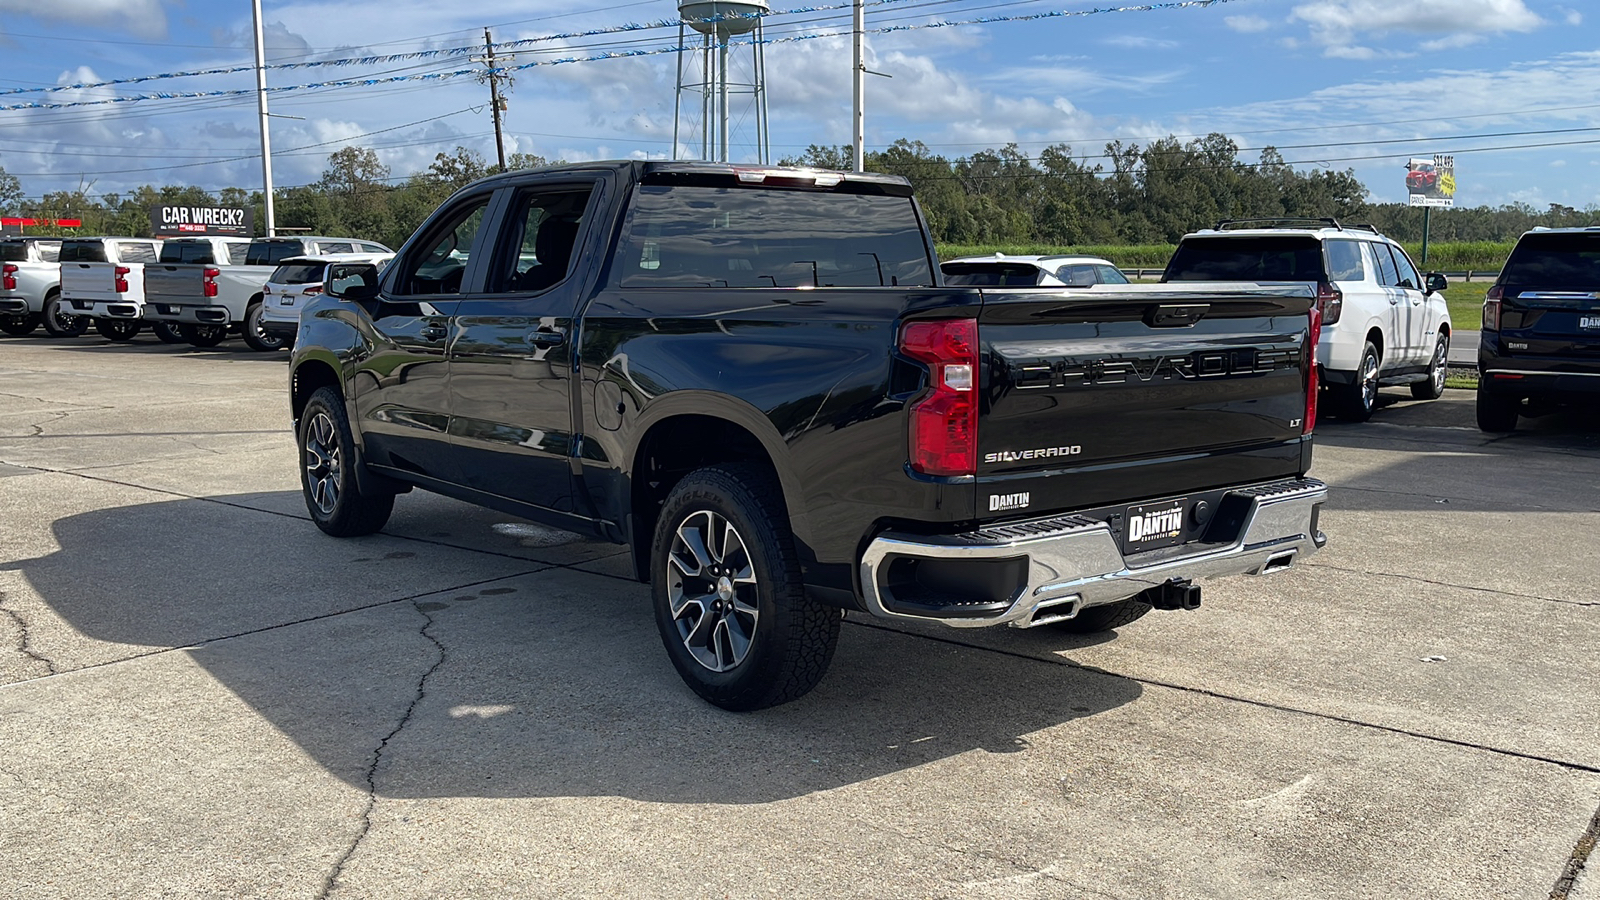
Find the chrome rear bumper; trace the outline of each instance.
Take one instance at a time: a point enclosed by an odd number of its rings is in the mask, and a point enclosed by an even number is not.
[[[1326,485],[1314,479],[1293,479],[1229,491],[1230,501],[1248,505],[1235,535],[1225,542],[1183,545],[1124,557],[1108,523],[1076,514],[1004,525],[954,535],[932,536],[885,532],[870,542],[859,565],[863,598],[869,611],[876,616],[940,622],[953,627],[1034,626],[1072,618],[1083,608],[1117,602],[1170,582],[1246,574],[1270,574],[1320,549],[1327,541],[1317,526],[1319,507],[1328,498]],[[886,576],[892,563],[903,558],[984,561],[1026,559],[1026,578],[1001,611],[978,617],[918,614],[890,608],[897,605]]]

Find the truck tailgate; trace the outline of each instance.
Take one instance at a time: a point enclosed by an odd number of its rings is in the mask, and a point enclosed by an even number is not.
[[[979,327],[985,370],[978,436],[977,511],[980,520],[1017,518],[1176,495],[1301,475],[1309,464],[1306,392],[1315,349],[1309,346],[1311,290],[1295,286],[1178,291],[1167,285],[1134,285],[1063,291],[1033,289],[984,291]]]
[[[207,303],[203,287],[203,270],[207,267],[197,264],[146,264],[144,278],[146,302],[171,304],[202,305]]]
[[[68,262],[61,264],[61,288],[63,296],[69,299],[109,301],[121,298],[114,288],[116,264],[107,262]]]

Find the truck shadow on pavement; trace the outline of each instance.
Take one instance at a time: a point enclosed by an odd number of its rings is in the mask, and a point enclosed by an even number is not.
[[[856,784],[927,764],[982,768],[984,754],[1026,753],[1030,735],[1122,707],[1141,696],[1140,683],[1115,675],[846,622],[830,671],[816,691],[795,703],[756,713],[731,714],[705,704],[685,687],[667,660],[653,622],[647,586],[560,565],[548,567],[384,536],[342,541],[324,537],[303,519],[246,511],[220,497],[120,507],[62,518],[52,527],[59,550],[17,566],[45,603],[80,635],[113,645],[95,652],[120,660],[175,646],[334,776],[384,797],[533,797],[620,796],[644,801],[735,804],[768,802]],[[97,662],[88,651],[76,665],[56,663],[59,671]],[[1062,636],[1063,648],[1085,640]]]

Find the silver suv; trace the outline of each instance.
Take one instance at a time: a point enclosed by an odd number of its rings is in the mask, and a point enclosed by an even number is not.
[[[1452,325],[1442,292],[1448,284],[1440,273],[1421,274],[1400,245],[1369,226],[1340,224],[1336,219],[1234,219],[1184,237],[1162,276],[1162,282],[1301,282],[1315,286],[1323,326],[1317,356],[1320,383],[1328,390],[1331,410],[1342,418],[1364,422],[1373,413],[1380,385],[1408,384],[1413,398],[1431,401],[1442,394],[1448,363],[1448,348]]]

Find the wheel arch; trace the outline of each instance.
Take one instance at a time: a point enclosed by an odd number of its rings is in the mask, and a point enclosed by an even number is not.
[[[322,387],[332,386],[344,397],[343,385],[337,369],[328,361],[317,358],[311,358],[300,361],[293,370],[291,376],[291,406],[292,420],[298,422],[305,407],[311,396]]]
[[[803,515],[794,512],[804,509],[799,485],[790,468],[788,447],[771,423],[753,407],[723,395],[680,392],[701,395],[696,397],[675,397],[640,424],[639,437],[632,452],[628,472],[630,525],[628,537],[633,549],[635,572],[641,581],[648,581],[649,556],[660,508],[675,485],[692,470],[720,463],[754,463],[768,472],[778,483],[792,531],[799,542],[809,543]]]

